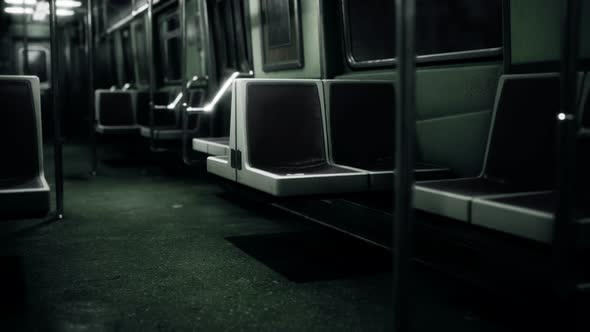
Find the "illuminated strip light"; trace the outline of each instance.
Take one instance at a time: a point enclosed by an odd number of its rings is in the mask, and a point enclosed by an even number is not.
[[[57,7],[66,8],[76,8],[81,6],[83,4],[79,1],[71,0],[58,0],[56,1],[56,5]]]
[[[3,10],[8,14],[19,15],[27,14],[31,14],[35,11],[31,8],[19,7],[7,7]]]
[[[187,110],[189,112],[209,112],[213,111],[216,105],[223,96],[227,91],[235,80],[235,79],[244,74],[239,72],[234,72],[225,82],[215,95],[212,101],[203,107],[188,107]],[[253,71],[250,71],[246,74],[249,76],[253,76]]]
[[[7,4],[14,5],[35,5],[37,2],[37,0],[5,0],[3,1]]]
[[[165,107],[169,110],[175,110],[178,104],[182,98],[184,93],[180,92],[172,103],[166,106],[168,107]]]
[[[56,11],[56,15],[59,16],[70,16],[74,15],[74,11],[73,10],[65,9],[57,9]]]

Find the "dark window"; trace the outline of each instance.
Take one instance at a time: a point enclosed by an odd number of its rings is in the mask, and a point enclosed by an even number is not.
[[[148,52],[147,48],[147,44],[145,31],[143,23],[139,23],[134,26],[135,47],[137,54],[137,74],[138,84],[148,84],[149,82]]]
[[[129,83],[135,81],[134,75],[133,60],[133,56],[131,46],[131,40],[130,31],[128,28],[121,31],[121,39],[123,55],[124,83]]]
[[[238,71],[245,72],[251,70],[250,59],[248,49],[248,38],[247,34],[249,30],[246,23],[244,1],[232,1],[225,0],[215,2],[212,15],[213,19],[213,33],[216,53],[217,57],[220,61],[220,77],[226,76],[228,72]]]
[[[38,49],[27,49],[27,64],[28,68],[24,71],[26,75],[33,75],[38,77],[41,83],[49,82],[48,67],[48,55],[46,50]]]
[[[181,71],[181,54],[182,50],[180,24],[178,12],[175,11],[160,18],[159,22],[161,47],[161,67],[163,70],[163,77],[164,83],[179,82],[182,76]]]
[[[132,14],[132,0],[107,0],[107,5],[106,12],[108,24],[112,25],[123,19],[128,16]]]
[[[266,13],[268,24],[274,28],[269,30],[268,39],[268,44],[269,48],[274,48],[289,45],[291,44],[291,34],[290,11],[290,1],[267,1],[266,7],[267,11]]]
[[[416,47],[418,56],[426,56],[462,52],[488,50],[481,55],[489,55],[491,51],[499,54],[498,48],[502,45],[502,23],[501,0],[417,0],[416,7]],[[378,65],[391,64],[395,56],[395,10],[393,1],[385,0],[375,0],[369,5],[364,0],[341,0],[348,60],[351,65]],[[455,55],[458,57],[465,56],[465,53]]]

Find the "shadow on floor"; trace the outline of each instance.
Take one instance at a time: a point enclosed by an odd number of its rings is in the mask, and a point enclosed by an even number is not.
[[[367,243],[333,231],[315,231],[295,232],[228,237],[226,239],[246,253],[293,282],[303,283],[330,280],[382,273],[391,271],[392,259],[390,253],[385,250]]]

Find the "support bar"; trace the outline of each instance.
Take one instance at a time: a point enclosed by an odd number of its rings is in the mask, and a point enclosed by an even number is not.
[[[59,52],[57,30],[56,0],[50,0],[50,32],[51,54],[51,66],[52,102],[53,113],[54,137],[55,191],[56,199],[56,219],[63,219],[64,215],[63,190],[63,156],[61,130],[61,116],[59,104],[59,59],[58,54]]]
[[[91,176],[97,175],[98,161],[97,140],[95,131],[96,119],[94,97],[94,44],[93,21],[93,4],[92,0],[87,0],[87,15],[86,38],[86,44],[88,80],[88,101],[89,133],[89,137],[91,149]]]
[[[396,169],[394,180],[395,206],[393,237],[394,241],[393,245],[394,251],[393,309],[394,331],[407,331],[409,327],[409,296],[411,275],[413,204],[413,186],[414,150],[415,112],[415,0],[396,0],[396,31],[398,56],[399,96],[396,107],[396,143],[395,147]]]
[[[556,160],[558,172],[557,179],[557,185],[558,199],[553,232],[553,268],[554,286],[558,294],[565,297],[569,296],[576,288],[575,281],[579,274],[574,262],[577,241],[575,241],[575,216],[574,212],[576,197],[575,191],[576,177],[576,150],[578,123],[576,119],[577,89],[577,65],[580,13],[580,0],[564,0],[562,9],[562,45],[561,68],[561,111],[558,115],[557,152]]]

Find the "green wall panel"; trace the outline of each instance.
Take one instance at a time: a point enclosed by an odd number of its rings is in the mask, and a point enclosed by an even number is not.
[[[483,64],[467,66],[451,66],[434,68],[430,67],[419,68],[417,72],[416,91],[417,123],[417,142],[419,153],[419,160],[440,164],[452,168],[459,176],[470,176],[478,174],[481,169],[488,134],[491,112],[494,103],[498,81],[502,68],[500,64]],[[355,72],[339,76],[336,79],[383,80],[395,80],[397,72],[390,70]]]
[[[492,112],[486,111],[472,113],[427,120],[417,122],[418,159],[428,162],[443,165],[449,167],[459,176],[477,176],[482,169]]]
[[[258,78],[322,78],[322,70],[321,59],[322,55],[321,48],[321,29],[320,10],[321,4],[319,0],[299,0],[300,7],[304,61],[304,67],[300,69],[264,72],[262,68],[262,53],[260,19],[260,0],[250,0],[250,10],[251,28],[252,48],[255,76]]]
[[[512,64],[520,64],[551,61],[559,60],[560,56],[560,39],[561,0],[512,0],[511,3],[510,13],[512,57]]]
[[[454,67],[450,67],[435,69],[419,69],[417,75],[416,97],[417,119],[423,120],[447,116],[488,110],[492,108],[499,76],[501,71],[500,64],[489,65]]]

